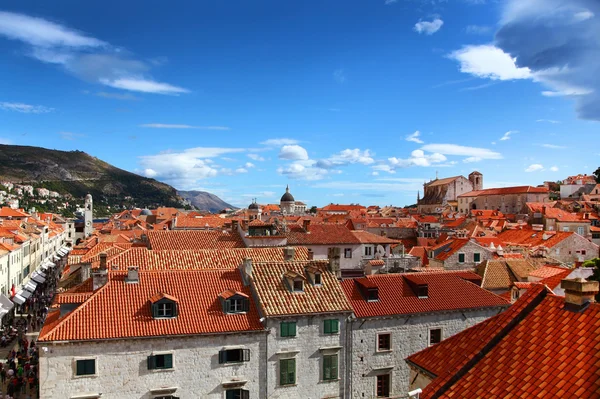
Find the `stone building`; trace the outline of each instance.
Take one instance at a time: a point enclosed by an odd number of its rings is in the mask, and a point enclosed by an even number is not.
[[[433,272],[427,273],[392,274],[371,276],[342,282],[344,291],[354,310],[355,316],[349,324],[349,345],[348,397],[355,398],[393,397],[404,398],[409,389],[409,368],[402,360],[408,356],[437,343],[497,314],[508,306],[507,302],[493,294],[478,287],[481,280],[476,274],[468,272]]]
[[[493,258],[493,254],[491,250],[469,239],[463,238],[464,239],[457,238],[445,241],[430,249],[428,254],[429,260],[429,266],[435,268],[442,268],[448,270],[469,270],[474,271],[477,266],[482,262]]]
[[[506,213],[527,213],[526,202],[549,202],[549,190],[545,187],[517,186],[515,187],[495,188],[480,190],[475,190],[458,195],[458,210],[460,213],[467,214],[472,210],[497,210]]]
[[[463,194],[475,190],[481,190],[483,186],[483,175],[476,171],[468,175],[468,179],[463,176],[458,176],[434,180],[424,184],[424,191],[423,198],[417,198],[417,204],[419,213],[440,213],[446,208],[450,208],[456,211],[457,205],[457,197]]]

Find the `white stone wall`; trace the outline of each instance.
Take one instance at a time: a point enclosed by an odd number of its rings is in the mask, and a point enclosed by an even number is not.
[[[181,398],[225,398],[225,390],[221,384],[236,377],[248,381],[242,388],[250,390],[250,398],[264,398],[264,370],[265,346],[265,332],[242,334],[227,334],[211,336],[195,336],[175,338],[135,339],[102,341],[85,343],[49,344],[40,343],[41,348],[46,347],[48,351],[40,350],[40,399],[68,398],[81,393],[102,393],[102,399],[149,399],[154,397],[149,390],[164,387],[178,387],[174,395]],[[250,350],[250,361],[236,364],[219,364],[218,352],[226,346],[239,346]],[[173,353],[173,370],[147,370],[147,358],[154,353]],[[96,358],[96,376],[78,377],[74,375],[75,359]]]
[[[352,338],[351,363],[351,376],[349,380],[352,398],[375,398],[377,374],[391,373],[391,388],[390,397],[405,397],[409,389],[410,379],[410,370],[404,359],[413,354],[426,348],[429,344],[429,329],[442,327],[442,339],[447,338],[495,315],[500,312],[501,308],[493,308],[484,310],[416,315],[411,317],[404,317],[364,319],[357,319],[350,323]],[[391,351],[377,352],[377,333],[391,333]]]
[[[267,398],[311,399],[343,397],[345,366],[345,347],[346,335],[345,321],[349,313],[344,314],[309,316],[267,319],[268,336],[267,355],[268,362],[267,369]],[[296,358],[296,385],[290,386],[279,386],[280,373],[279,360],[286,358]],[[335,381],[322,381],[322,358],[324,353],[329,354],[338,353],[338,373],[339,379]],[[280,321],[297,321],[297,337],[280,337]],[[338,319],[340,323],[339,334],[324,334],[324,319]],[[333,350],[323,351],[322,348],[341,347],[338,351]]]
[[[364,249],[363,245],[350,244],[346,245],[306,245],[306,247],[312,250],[314,259],[328,259],[328,248],[340,248],[340,270],[349,269],[355,269],[360,267],[361,261],[364,254]],[[345,258],[345,248],[352,248],[352,258]]]

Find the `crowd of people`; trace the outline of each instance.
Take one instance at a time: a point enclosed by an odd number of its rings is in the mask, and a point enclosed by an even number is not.
[[[39,381],[38,375],[39,355],[38,348],[33,340],[30,342],[27,337],[21,337],[17,343],[17,347],[9,352],[7,362],[5,363],[0,363],[0,379],[2,386],[2,391],[0,398],[7,399],[32,399],[38,397]]]

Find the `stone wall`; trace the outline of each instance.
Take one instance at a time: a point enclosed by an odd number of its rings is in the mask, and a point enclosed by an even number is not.
[[[490,250],[471,241],[470,241],[443,261],[435,259],[430,259],[429,266],[432,267],[442,268],[449,270],[474,270],[478,264],[486,260],[492,259],[493,254]],[[480,262],[474,262],[474,253],[480,253]],[[465,254],[465,263],[459,263],[459,254]]]

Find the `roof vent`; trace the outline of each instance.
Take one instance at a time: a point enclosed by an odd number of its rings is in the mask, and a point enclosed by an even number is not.
[[[419,298],[428,298],[428,283],[423,279],[417,276],[413,275],[404,275],[403,277],[415,295]]]
[[[595,296],[599,291],[599,282],[595,281],[588,281],[580,277],[573,279],[563,279],[561,282],[561,287],[565,292],[565,309],[570,311],[577,312],[585,310],[589,305],[591,303],[595,302]]]
[[[128,283],[139,283],[139,267],[137,266],[129,266],[128,269],[127,277],[125,281]]]

